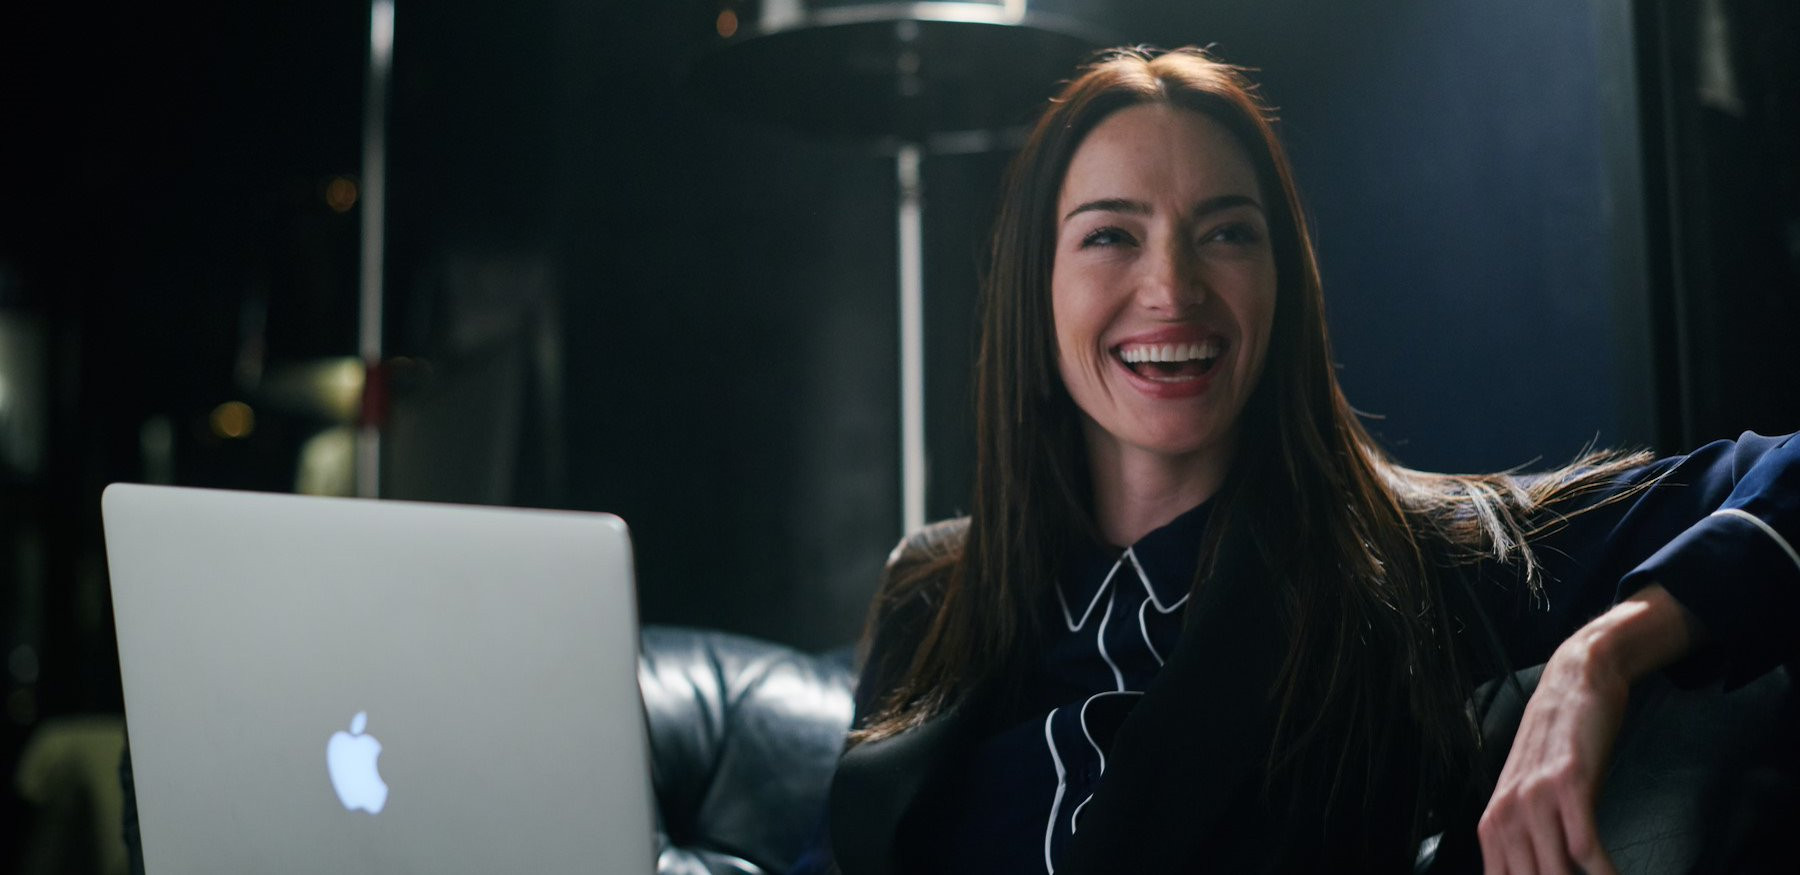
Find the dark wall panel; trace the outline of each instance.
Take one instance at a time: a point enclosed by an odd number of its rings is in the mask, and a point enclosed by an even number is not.
[[[541,159],[559,169],[550,192],[553,249],[563,267],[569,459],[568,505],[620,513],[631,525],[637,543],[642,610],[645,620],[712,626],[824,648],[854,639],[884,556],[899,534],[893,188],[891,161],[858,144],[814,139],[741,121],[696,97],[683,82],[713,23],[707,6],[551,3],[534,13],[553,20],[554,76],[545,83],[555,115]]]
[[[1567,459],[1587,442],[1649,444],[1652,439],[1645,297],[1635,255],[1642,243],[1627,19],[1609,2],[1451,3],[1399,0],[1362,4],[1315,4],[1280,0],[1218,9],[1210,22],[1171,27],[1185,39],[1215,43],[1226,59],[1260,68],[1265,93],[1280,109],[1283,133],[1312,213],[1341,378],[1353,404],[1372,415],[1371,429],[1409,465],[1442,470],[1486,470]]]

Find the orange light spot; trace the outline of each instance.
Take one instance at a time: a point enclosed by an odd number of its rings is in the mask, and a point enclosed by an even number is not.
[[[728,39],[735,35],[739,26],[738,18],[734,10],[724,9],[719,14],[715,23],[716,31],[720,37]]]
[[[326,186],[324,195],[327,205],[334,211],[340,213],[348,212],[355,204],[359,195],[359,190],[355,181],[346,176],[339,176],[333,178]]]
[[[255,430],[255,418],[253,410],[247,404],[237,401],[230,401],[218,405],[212,412],[210,418],[211,429],[216,436],[227,439],[241,439],[249,436]]]

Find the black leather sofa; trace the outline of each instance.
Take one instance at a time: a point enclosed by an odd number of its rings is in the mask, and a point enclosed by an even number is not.
[[[1604,845],[1619,873],[1800,873],[1800,848],[1792,833],[1800,824],[1800,699],[1792,684],[1792,669],[1784,666],[1729,692],[1717,685],[1683,690],[1659,673],[1635,685],[1596,808],[1596,821]],[[1461,826],[1425,842],[1415,872],[1448,875],[1483,871],[1475,828],[1488,792],[1483,792],[1470,808],[1446,819]],[[1542,665],[1516,673],[1518,684],[1499,687],[1482,717],[1487,775],[1497,775],[1508,753],[1529,693],[1535,688]],[[1487,699],[1488,689],[1477,692],[1477,702]]]
[[[818,656],[744,637],[695,629],[651,627],[644,629],[640,676],[652,748],[652,772],[660,820],[658,875],[751,875],[783,873],[805,848],[819,826],[826,794],[852,715],[852,656],[849,647]]]

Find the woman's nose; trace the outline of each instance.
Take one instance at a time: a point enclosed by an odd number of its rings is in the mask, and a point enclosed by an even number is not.
[[[1157,312],[1182,313],[1203,303],[1206,296],[1205,285],[1197,268],[1195,256],[1185,241],[1170,241],[1147,250],[1144,257],[1142,278],[1139,284],[1139,303],[1147,309]]]

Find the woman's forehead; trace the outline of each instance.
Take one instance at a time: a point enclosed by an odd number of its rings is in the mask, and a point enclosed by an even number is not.
[[[1059,218],[1081,204],[1094,200],[1123,199],[1151,206],[1172,202],[1184,208],[1190,203],[1226,195],[1242,195],[1261,199],[1259,179],[1242,145],[1224,125],[1200,113],[1163,104],[1146,104],[1126,108],[1104,118],[1078,146],[1064,175],[1058,201]]]

